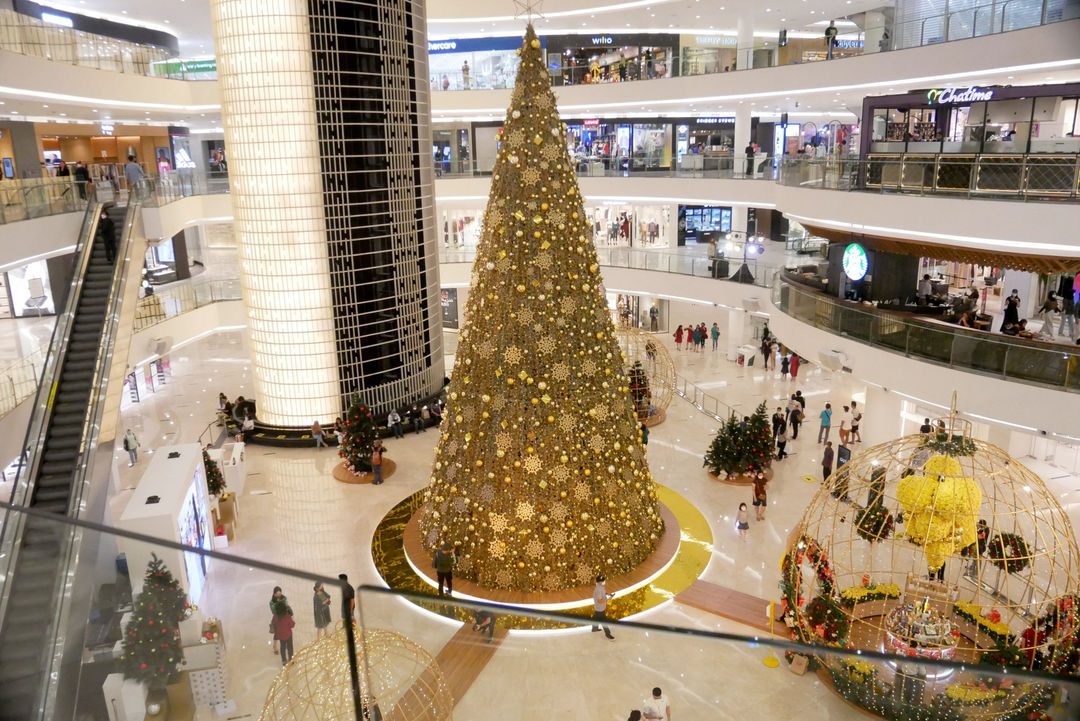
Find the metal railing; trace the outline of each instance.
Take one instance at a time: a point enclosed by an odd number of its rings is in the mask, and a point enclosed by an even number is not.
[[[774,277],[783,267],[754,260],[747,260],[745,264],[749,275],[740,272],[744,261],[733,258],[718,258],[621,247],[597,247],[597,253],[600,266],[664,272],[743,283],[767,288],[772,286]],[[440,254],[440,263],[465,263],[475,261],[476,249],[455,250],[441,249]]]
[[[228,279],[198,280],[191,283],[175,286],[139,299],[133,329],[137,332],[153,326],[170,318],[217,302],[242,300],[241,285],[239,278],[226,278]]]
[[[940,195],[1041,200],[1080,200],[1080,153],[1006,155],[997,154],[897,153],[893,154],[872,154],[865,158],[835,158],[805,160],[786,158],[780,169],[779,182],[786,186],[848,191],[897,192],[925,195]]]
[[[775,180],[777,176],[777,162],[775,156],[762,152],[748,157],[744,154],[727,152],[716,154],[704,154],[686,153],[678,159],[670,159],[666,165],[658,159],[640,155],[590,156],[574,155],[570,161],[578,177],[642,177],[659,178],[668,177]],[[449,178],[487,176],[492,175],[492,165],[481,166],[476,159],[466,161],[436,161],[434,165],[437,178]]]
[[[972,330],[945,323],[908,317],[890,311],[870,310],[799,285],[791,276],[782,275],[777,277],[773,292],[773,303],[787,315],[820,329],[863,343],[924,361],[1016,382],[1080,393],[1080,355],[1067,346],[994,334],[988,331]]]
[[[672,386],[674,393],[693,405],[696,409],[720,422],[735,414],[735,409],[724,403],[718,398],[708,393],[691,381],[676,373],[675,380]],[[664,379],[656,378],[657,383],[664,384]]]

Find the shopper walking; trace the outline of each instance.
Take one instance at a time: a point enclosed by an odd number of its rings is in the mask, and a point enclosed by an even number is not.
[[[767,337],[763,337],[760,348],[760,352],[763,359],[763,370],[768,370],[770,357],[771,344]]]
[[[851,442],[862,442],[861,436],[859,430],[861,422],[863,416],[862,412],[858,409],[856,401],[852,400],[851,403],[851,414],[852,418],[851,425],[851,431],[850,438]]]
[[[435,568],[437,572],[438,590],[438,594],[441,598],[444,594],[443,589],[445,582],[446,596],[452,596],[453,569],[456,562],[456,556],[453,547],[448,543],[444,542],[436,552],[434,563]]]
[[[782,380],[786,380],[789,372],[790,364],[789,357],[785,355],[781,357],[780,374]]]
[[[1074,300],[1075,291],[1064,294],[1062,301],[1062,307],[1060,324],[1058,331],[1058,335],[1065,336],[1074,341],[1077,339],[1076,328],[1076,320],[1078,304]],[[1065,332],[1066,324],[1068,327],[1068,333]]]
[[[134,155],[127,155],[128,161],[124,169],[125,177],[129,185],[129,189],[134,187],[137,182],[145,178],[145,174],[142,168],[136,161]]]
[[[331,613],[330,609],[331,599],[330,595],[325,591],[322,582],[314,583],[313,608],[314,623],[316,630],[316,640],[327,634],[327,628],[331,622]]]
[[[87,188],[90,182],[89,172],[84,163],[80,162],[76,163],[74,174],[74,179],[77,186],[78,192],[81,199],[85,200],[87,196]]]
[[[798,372],[800,366],[801,360],[798,355],[793,353],[791,356],[790,365],[790,373],[793,380],[797,378]]]
[[[659,687],[652,688],[652,697],[643,701],[642,716],[647,721],[671,721],[671,711],[669,703]]]
[[[388,416],[387,424],[395,438],[401,439],[404,435],[404,430],[401,417],[397,410],[392,410]]]
[[[370,462],[372,469],[373,481],[373,485],[379,485],[383,483],[383,471],[382,467],[383,459],[383,449],[381,441],[374,442],[370,458]]]
[[[341,604],[341,614],[343,619],[353,620],[355,615],[355,590],[351,585],[346,574],[343,573],[338,576],[340,583],[340,589],[342,593]]]
[[[311,435],[315,443],[315,447],[325,447],[324,436],[320,423],[315,419],[311,427]]]
[[[754,506],[756,521],[763,521],[765,517],[765,513],[767,506],[767,491],[765,485],[764,479],[760,479],[755,482],[753,488],[753,496],[752,505]]]
[[[825,29],[824,34],[827,47],[827,60],[833,59],[834,51],[836,44],[836,38],[838,34],[838,29],[835,24],[835,21],[830,21],[829,26]]]
[[[825,480],[831,475],[834,459],[834,453],[831,440],[825,443],[825,447],[822,458],[822,462],[823,480]]]
[[[609,599],[614,598],[614,593],[608,593],[606,590],[606,578],[602,573],[596,577],[593,596],[594,610],[592,631],[597,632],[603,630],[605,637],[609,640],[615,640],[607,623],[606,611]]]
[[[745,503],[740,503],[736,516],[736,526],[737,534],[741,539],[745,541],[747,536],[747,530],[749,529],[747,508]]]
[[[752,178],[754,177],[754,164],[755,146],[751,141],[744,150],[745,156],[745,176]],[[750,241],[748,237],[746,241]]]
[[[797,439],[799,429],[803,421],[804,413],[801,404],[796,402],[794,407],[790,415],[789,421],[791,432],[791,440]]]
[[[682,350],[683,339],[684,331],[683,326],[680,324],[674,333],[674,338],[677,350]]]
[[[281,661],[283,666],[287,665],[293,658],[293,629],[295,625],[292,608],[283,600],[278,600],[274,606],[274,618],[273,622],[275,637],[279,644]]]
[[[700,326],[694,327],[691,333],[693,348],[692,347],[693,352],[698,352],[701,344],[702,338],[701,339],[702,334]]]
[[[775,439],[779,432],[780,428],[785,422],[785,418],[781,407],[777,407],[771,418],[772,432]]]
[[[99,218],[97,229],[97,235],[101,240],[105,250],[107,262],[111,264],[115,261],[117,248],[116,241],[115,225],[108,213],[103,210]]]
[[[831,427],[832,411],[831,404],[827,403],[824,410],[819,414],[820,424],[818,438],[818,444],[828,441],[829,434]]]
[[[712,350],[716,351],[718,347],[718,340],[720,336],[720,331],[718,327],[717,323],[713,322],[710,332],[712,341]]]
[[[841,445],[848,445],[850,437],[852,418],[850,407],[847,405],[843,405],[843,410],[841,414],[839,433]]]
[[[141,446],[135,434],[129,427],[126,431],[122,442],[124,450],[128,452],[129,456],[129,467],[134,466],[138,459],[138,448]]]
[[[276,605],[280,602],[287,602],[280,586],[275,586],[272,592],[272,596],[268,604],[271,615],[269,630],[272,636],[272,651],[275,655],[279,653],[279,643],[274,622],[275,618],[275,611]]]
[[[776,435],[777,453],[777,461],[782,460],[787,457],[786,446],[789,439],[787,423],[783,423]]]
[[[1039,310],[1043,323],[1042,330],[1039,334],[1052,341],[1055,340],[1053,325],[1056,319],[1056,313],[1060,311],[1055,292],[1050,292],[1045,300]]]
[[[999,331],[1004,331],[1007,326],[1015,326],[1019,324],[1019,310],[1021,302],[1017,289],[1013,289],[1010,296],[1005,299],[1004,306],[1004,316],[1002,324]]]

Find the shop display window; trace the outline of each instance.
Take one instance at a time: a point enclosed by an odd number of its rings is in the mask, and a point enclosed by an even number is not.
[[[33,317],[56,314],[47,262],[44,260],[39,260],[17,269],[7,272],[7,283],[10,296],[12,314],[16,317]]]

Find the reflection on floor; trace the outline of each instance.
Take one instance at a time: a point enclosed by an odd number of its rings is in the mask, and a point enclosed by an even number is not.
[[[614,643],[585,629],[526,634],[511,632],[457,703],[454,719],[483,721],[538,716],[604,720],[625,718],[659,684],[669,698],[676,718],[744,719],[749,709],[765,718],[797,718],[813,707],[813,719],[863,718],[809,675],[801,677],[762,665],[765,649],[661,631],[639,632],[614,625]],[[394,478],[381,486],[340,484],[331,477],[337,458],[334,450],[247,447],[248,482],[239,503],[236,539],[225,552],[333,577],[345,571],[353,584],[381,584],[369,552],[376,525],[402,498],[426,486],[437,430],[388,441],[388,453],[399,465]],[[776,599],[780,560],[789,534],[819,485],[802,481],[802,476],[818,474],[820,456],[811,431],[789,444],[790,457],[777,465],[765,521],[753,521],[745,541],[736,536],[733,520],[739,503],[750,500],[750,490],[709,480],[701,459],[717,423],[680,399],[674,400],[665,423],[651,430],[648,461],[655,477],[695,505],[709,522],[715,543],[702,580],[764,599]],[[281,662],[270,648],[268,600],[274,585],[281,585],[296,611],[295,647],[315,640],[308,580],[271,575],[247,565],[213,562],[201,606],[205,614],[221,617],[228,644],[228,686],[239,708],[231,717],[256,716]],[[148,451],[169,444],[196,441],[213,420],[219,390],[232,397],[252,392],[245,341],[241,332],[225,332],[202,339],[172,354],[172,377],[164,389],[122,412],[121,427],[132,426]],[[742,414],[764,400],[774,406],[798,387],[810,400],[808,411],[852,397],[863,400],[863,389],[850,375],[825,373],[815,366],[801,368],[797,382],[728,362],[721,351],[696,354],[674,351],[680,374],[702,384]],[[461,628],[462,623],[423,611],[404,600],[380,594],[360,594],[357,618],[363,625],[397,630],[436,655]],[[673,627],[753,635],[759,630],[671,600],[641,615],[641,621]],[[118,450],[119,488],[135,485],[147,460],[128,470],[124,451]],[[127,494],[122,491],[109,505],[120,509]],[[867,437],[866,446],[888,439]],[[703,308],[702,321],[714,321]]]

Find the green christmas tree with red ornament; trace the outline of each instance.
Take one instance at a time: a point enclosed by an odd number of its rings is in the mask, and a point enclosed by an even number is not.
[[[752,475],[762,473],[771,466],[773,455],[773,435],[765,404],[763,401],[746,422],[740,422],[732,415],[714,438],[705,456],[705,464],[718,478],[743,474]]]
[[[212,495],[220,495],[224,490],[226,485],[220,468],[217,462],[212,459],[206,450],[203,450],[203,460],[206,476],[208,492]]]
[[[647,375],[640,361],[636,361],[628,370],[627,377],[635,415],[638,421],[644,422],[648,418],[651,401],[651,392]]]
[[[370,459],[374,443],[377,439],[379,430],[371,408],[367,406],[357,397],[353,401],[345,417],[345,433],[338,450],[346,468],[355,475],[371,471]]]
[[[178,623],[188,617],[193,609],[184,590],[159,558],[153,554],[144,577],[142,590],[136,599],[131,617],[125,629],[122,665],[125,678],[143,682],[153,689],[163,689],[184,661]]]

